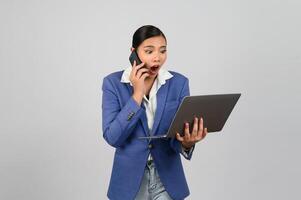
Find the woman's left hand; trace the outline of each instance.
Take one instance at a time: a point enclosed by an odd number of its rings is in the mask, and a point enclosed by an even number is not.
[[[184,134],[183,138],[178,132],[176,135],[177,140],[179,140],[182,144],[182,146],[186,149],[190,149],[196,143],[204,139],[207,134],[207,128],[203,128],[203,120],[202,118],[198,119],[199,118],[195,117],[193,127],[193,129],[191,133],[189,131],[189,123],[185,123],[185,127]]]

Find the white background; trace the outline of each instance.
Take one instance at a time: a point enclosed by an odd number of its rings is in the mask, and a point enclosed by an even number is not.
[[[300,108],[301,93],[300,89],[301,43],[301,4],[299,0],[249,0],[163,1],[156,0],[148,1],[72,1],[62,0],[42,1],[0,0],[0,200],[94,200],[105,199],[111,171],[114,149],[106,143],[102,137],[101,124],[101,86],[103,77],[114,71],[121,70],[130,65],[128,60],[133,32],[144,24],[152,24],[159,27],[166,35],[168,42],[168,60],[164,68],[182,73],[190,79],[191,95],[240,92],[242,96],[231,115],[222,132],[208,135],[206,139],[198,143],[191,161],[184,161],[185,170],[191,193],[188,199],[194,200],[205,199],[211,200],[300,199],[301,170],[300,151]]]

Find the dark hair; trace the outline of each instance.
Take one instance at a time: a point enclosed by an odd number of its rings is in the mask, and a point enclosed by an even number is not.
[[[152,25],[144,25],[136,30],[133,36],[132,43],[132,47],[136,49],[143,41],[149,38],[157,36],[163,36],[166,42],[166,38],[162,31],[158,28]]]

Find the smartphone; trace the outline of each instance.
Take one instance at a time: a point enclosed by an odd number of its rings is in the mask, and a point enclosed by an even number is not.
[[[138,56],[137,52],[135,50],[133,51],[132,52],[129,58],[131,64],[133,67],[134,61],[135,59],[136,61],[136,65],[138,65],[142,63]]]

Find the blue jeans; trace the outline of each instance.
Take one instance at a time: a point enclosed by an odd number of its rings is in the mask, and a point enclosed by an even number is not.
[[[153,161],[148,161],[144,172],[144,176],[135,200],[172,200],[171,198],[166,191],[161,181],[160,180],[158,173]]]

